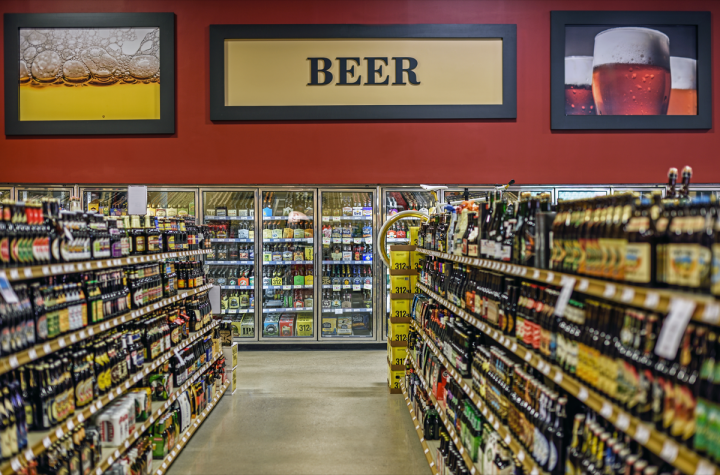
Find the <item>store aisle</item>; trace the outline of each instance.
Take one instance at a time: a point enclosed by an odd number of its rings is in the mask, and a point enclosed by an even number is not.
[[[169,475],[263,474],[376,474],[380,475],[431,474],[402,395],[389,395],[386,384],[387,364],[385,351],[258,351],[238,353],[238,389],[233,396],[224,398],[210,415],[169,470]]]

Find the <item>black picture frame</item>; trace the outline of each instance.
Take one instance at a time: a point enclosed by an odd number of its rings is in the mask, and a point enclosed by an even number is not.
[[[300,24],[296,25],[210,25],[210,119],[214,121],[268,121],[291,120],[401,120],[424,119],[515,119],[517,114],[517,28],[515,24],[448,24],[378,25],[337,24],[319,25]],[[224,43],[226,39],[298,39],[302,38],[501,38],[503,42],[503,103],[499,105],[392,105],[282,106],[225,106],[225,66]]]
[[[27,135],[92,135],[145,134],[175,134],[175,13],[162,13],[73,13],[51,14],[4,14],[5,121],[5,132],[6,136]],[[130,27],[160,27],[160,67],[161,75],[160,102],[160,118],[148,120],[127,120],[19,121],[19,28],[128,28]]]
[[[682,129],[708,129],[712,127],[711,21],[710,12],[636,11],[551,11],[551,130],[625,130]],[[566,26],[573,25],[610,25],[625,26],[648,25],[691,25],[697,27],[697,77],[698,113],[694,116],[667,115],[641,116],[599,115],[589,116],[565,115],[565,42]]]

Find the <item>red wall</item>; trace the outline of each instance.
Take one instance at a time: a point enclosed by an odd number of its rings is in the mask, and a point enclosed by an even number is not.
[[[0,182],[196,184],[470,183],[491,184],[515,179],[517,183],[639,183],[664,182],[667,167],[692,165],[695,183],[720,183],[720,167],[717,160],[720,138],[714,130],[682,132],[551,132],[550,127],[550,11],[575,9],[712,11],[714,31],[720,19],[720,3],[716,0],[602,0],[583,1],[545,0],[42,0],[3,0],[0,5],[2,13],[167,11],[176,12],[176,132],[173,136],[39,137],[0,137]],[[518,35],[517,94],[517,121],[383,121],[248,123],[213,123],[209,120],[208,89],[208,25],[226,23],[362,23],[366,24],[425,23],[516,23]],[[713,84],[720,83],[720,39],[713,31]],[[714,88],[713,100],[714,122],[720,109],[720,93]],[[0,130],[4,130],[4,115],[0,114]]]

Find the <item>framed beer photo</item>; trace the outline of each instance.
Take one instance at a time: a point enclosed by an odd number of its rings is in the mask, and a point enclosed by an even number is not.
[[[707,129],[712,128],[711,69],[711,25],[709,12],[553,11],[551,15],[551,129],[556,130],[575,130],[602,129],[606,130]]]
[[[175,130],[174,79],[174,13],[70,13],[66,14],[4,14],[5,135],[173,134]]]

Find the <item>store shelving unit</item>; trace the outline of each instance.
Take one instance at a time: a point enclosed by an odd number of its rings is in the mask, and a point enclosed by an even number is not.
[[[416,249],[420,253],[472,266],[557,286],[573,285],[573,291],[631,306],[661,313],[669,312],[672,301],[678,299],[694,303],[692,319],[703,323],[716,325],[720,323],[720,303],[712,296],[676,291],[635,286],[623,283],[611,282],[553,271],[483,259],[471,258],[422,249]]]
[[[0,374],[6,373],[39,358],[44,357],[70,345],[95,336],[95,335],[131,321],[142,316],[178,301],[210,289],[213,284],[207,284],[200,287],[179,292],[176,296],[166,298],[102,322],[65,335],[10,355],[0,358]]]
[[[92,417],[97,411],[106,406],[116,398],[122,395],[142,379],[168,360],[175,354],[171,349],[151,362],[146,363],[141,370],[130,379],[112,390],[83,409],[76,411],[74,415],[67,420],[47,431],[28,432],[28,448],[22,453],[14,457],[10,460],[0,465],[0,475],[10,475],[15,473],[45,451],[54,443],[63,437],[66,433],[70,433],[75,427]],[[194,342],[217,326],[219,322],[214,322],[205,328],[193,334],[184,344],[184,347]]]
[[[211,413],[215,406],[220,400],[230,385],[230,383],[221,386],[214,399],[209,403],[205,409],[182,435],[175,447],[163,460],[154,460],[151,472],[157,475],[163,475],[169,468],[172,463],[183,449],[192,436],[207,417]]]
[[[470,470],[471,475],[474,475],[480,472],[471,458],[467,450],[462,443],[452,423],[447,419],[445,404],[440,401],[438,401],[432,393],[432,389],[427,383],[422,375],[418,365],[409,353],[407,359],[416,371],[415,373],[419,378],[424,388],[436,409],[445,428],[461,455],[465,464]]]
[[[423,429],[419,424],[404,384],[401,385],[402,393],[405,398],[406,404],[410,413],[412,420],[415,425],[415,429],[417,433],[425,456],[433,475],[439,475],[437,465],[435,462],[435,455],[437,452],[437,441],[425,441]]]
[[[486,418],[492,426],[495,431],[502,437],[503,441],[511,450],[523,465],[527,473],[536,475],[540,472],[532,458],[525,455],[525,450],[518,440],[500,420],[494,412],[476,392],[472,388],[472,381],[469,382],[459,374],[453,366],[438,349],[432,341],[414,320],[412,326],[428,345],[432,352],[444,366],[454,379],[458,382],[462,389]],[[458,439],[454,436],[453,441],[457,444]],[[416,367],[414,361],[412,366]]]
[[[210,251],[204,249],[200,250],[160,253],[140,256],[134,256],[116,259],[106,259],[57,264],[53,264],[12,268],[0,270],[0,276],[4,276],[11,282],[60,275],[96,270],[104,270],[110,268],[156,261],[173,258],[206,254]]]
[[[222,354],[216,354],[211,361],[207,363],[179,388],[175,388],[166,401],[153,401],[151,406],[152,410],[148,419],[139,424],[136,423],[136,428],[134,432],[118,446],[103,446],[103,458],[95,471],[96,475],[100,475],[110,468],[114,461],[118,460],[125,451],[149,429],[152,428],[153,423],[160,418],[185,390],[186,390],[203,374],[204,374]]]
[[[628,434],[653,453],[686,474],[720,475],[720,469],[709,461],[702,458],[696,453],[627,413],[609,400],[578,381],[557,367],[548,363],[537,354],[517,345],[514,339],[500,333],[472,315],[457,307],[419,282],[418,288],[451,311],[482,331],[510,352],[526,362],[622,431]],[[471,259],[418,249],[419,252],[451,260],[537,280],[556,285],[566,284],[567,280],[560,283],[561,278],[574,277],[548,271],[476,259]],[[664,296],[657,304],[653,303],[652,310],[667,311],[670,298],[682,298],[678,296],[668,297],[676,292],[661,292]],[[617,294],[616,286],[626,288],[637,289],[631,286],[601,282],[603,286],[612,286],[613,292],[602,291],[600,297],[611,299]],[[593,295],[599,291],[597,282],[594,288],[584,286],[578,291]],[[660,295],[659,291],[637,288],[639,295],[653,293]],[[698,306],[705,304],[704,297],[690,295],[698,300]],[[627,305],[634,299],[622,300]],[[665,307],[661,306],[662,300],[667,300]]]

